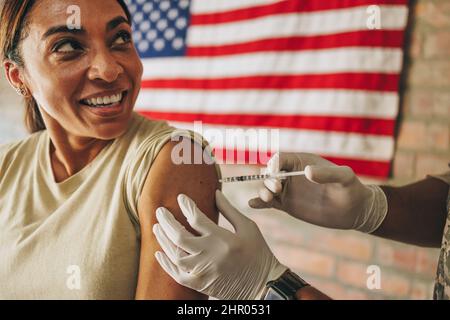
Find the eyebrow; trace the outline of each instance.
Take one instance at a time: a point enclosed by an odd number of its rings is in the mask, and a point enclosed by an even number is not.
[[[131,24],[126,18],[122,16],[119,16],[113,19],[109,22],[107,24],[106,30],[109,31],[113,30],[115,28],[121,24],[124,23],[128,24],[131,28]]]
[[[85,34],[86,34],[86,30],[82,27],[78,29],[71,29],[65,25],[60,25],[62,26],[57,26],[49,28],[44,34],[42,37],[42,41],[52,35],[59,33]],[[125,23],[131,26],[131,24],[127,19],[122,16],[118,16],[107,23],[106,28],[107,31],[110,31],[114,29],[118,26],[123,23]]]
[[[43,40],[54,34],[61,33],[83,34],[87,33],[86,32],[86,30],[82,28],[78,29],[70,29],[65,25],[61,25],[63,26],[58,26],[52,27],[47,30],[42,37],[42,41]]]

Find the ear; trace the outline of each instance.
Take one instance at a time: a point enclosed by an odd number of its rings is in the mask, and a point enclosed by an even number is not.
[[[3,65],[5,72],[6,77],[8,81],[13,88],[15,91],[16,89],[24,87],[24,84],[22,74],[22,70],[18,65],[18,64],[8,59],[3,60]]]

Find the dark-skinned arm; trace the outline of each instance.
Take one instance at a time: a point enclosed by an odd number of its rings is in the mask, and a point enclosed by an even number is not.
[[[428,178],[412,184],[401,187],[391,187],[383,186],[382,189],[386,195],[388,206],[388,212],[386,218],[377,230],[371,234],[381,237],[410,244],[427,247],[440,247],[447,214],[446,208],[446,204],[449,187],[445,182],[435,178]]]

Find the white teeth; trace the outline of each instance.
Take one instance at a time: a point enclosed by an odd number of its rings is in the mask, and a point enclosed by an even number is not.
[[[121,101],[124,94],[120,93],[116,95],[101,97],[88,99],[81,101],[84,103],[92,106],[107,105],[113,104]]]

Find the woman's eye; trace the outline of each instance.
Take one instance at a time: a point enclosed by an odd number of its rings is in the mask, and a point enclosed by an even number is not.
[[[122,32],[118,34],[114,42],[114,45],[120,45],[129,43],[131,40],[131,35],[127,32]]]
[[[77,44],[71,41],[69,42],[66,41],[66,42],[61,43],[56,46],[55,45],[54,52],[63,53],[69,53],[74,51],[80,49],[80,46]]]

